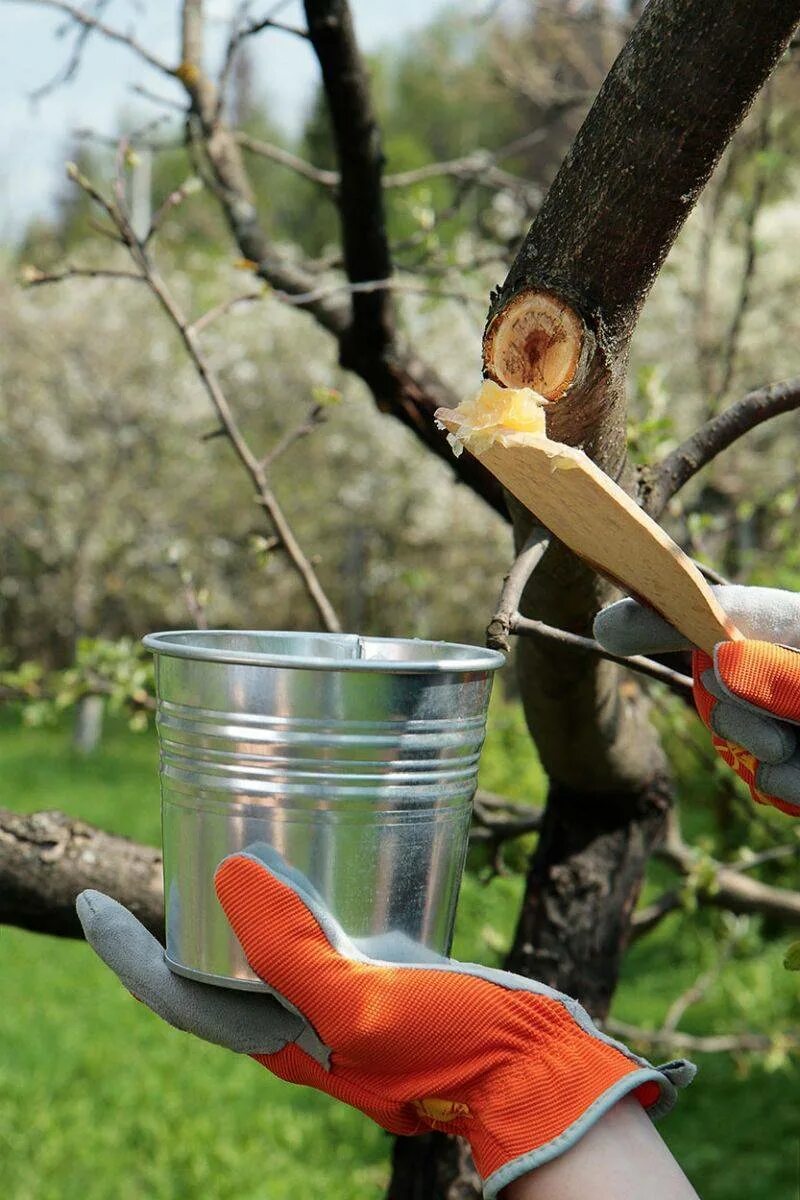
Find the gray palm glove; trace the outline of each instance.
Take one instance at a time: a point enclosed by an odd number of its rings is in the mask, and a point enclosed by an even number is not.
[[[714,745],[722,757],[748,784],[755,800],[800,817],[800,752],[797,727],[800,723],[800,618],[800,594],[768,588],[727,585],[713,588],[718,600],[746,641],[718,643],[712,658],[694,649],[695,701],[700,715],[712,732]],[[656,613],[627,598],[598,613],[594,627],[595,637],[606,650],[625,656],[668,652],[694,648]]]
[[[130,911],[111,897],[89,889],[77,897],[76,908],[87,942],[133,995],[173,1027],[242,1054],[274,1054],[292,1042],[314,1054],[318,1048],[318,1038],[301,1015],[273,995],[215,987],[174,974],[165,963],[163,946]],[[395,931],[355,941],[360,951],[369,957],[397,963],[444,961],[440,956],[403,934]],[[296,879],[324,907],[323,902],[304,876],[283,864],[285,876]],[[269,847],[252,845],[247,852],[270,864],[275,854]]]

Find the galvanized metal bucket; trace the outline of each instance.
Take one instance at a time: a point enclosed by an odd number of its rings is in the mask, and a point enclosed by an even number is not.
[[[168,963],[175,972],[221,986],[264,990],[250,969],[215,897],[214,870],[226,855],[260,842],[269,844],[309,878],[351,937],[400,931],[436,950],[447,952],[451,939],[493,673],[503,662],[503,655],[476,647],[438,642],[308,633],[196,630],[153,633],[143,640],[156,657]]]

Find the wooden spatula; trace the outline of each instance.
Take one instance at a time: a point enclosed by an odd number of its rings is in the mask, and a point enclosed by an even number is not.
[[[628,593],[653,608],[697,647],[711,653],[716,642],[742,637],[722,609],[701,572],[673,540],[642,509],[581,450],[539,436],[528,444],[504,446],[497,443],[480,454],[480,462],[567,547]],[[453,410],[439,409],[434,418],[455,433],[460,423],[453,420]]]

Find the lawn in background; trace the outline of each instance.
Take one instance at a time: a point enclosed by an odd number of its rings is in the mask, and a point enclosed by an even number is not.
[[[388,1173],[389,1137],[357,1113],[317,1093],[282,1083],[252,1062],[173,1031],[131,999],[85,945],[4,928],[0,930],[0,1169],[3,1196],[11,1200],[292,1200],[299,1196],[324,1196],[329,1200],[364,1200],[381,1197]],[[738,1063],[722,1056],[703,1058],[699,1079],[660,1128],[705,1200],[795,1200],[800,1129],[795,1075],[790,1068]],[[9,713],[0,727],[0,803],[23,810],[58,808],[109,829],[151,842],[159,840],[159,808],[154,737],[112,726],[99,753],[85,760],[72,754],[66,730],[26,729]],[[630,953],[614,1011],[624,1020],[651,1026],[714,948],[680,916],[671,917]],[[742,994],[754,1001],[764,1024],[797,1008],[797,981],[780,968],[786,939],[765,943],[745,962],[735,962],[686,1026],[700,1032],[741,1018]],[[487,886],[468,876],[463,893],[454,954],[496,963],[509,937],[522,884],[519,878],[499,878]],[[485,786],[525,795],[541,791],[541,776],[530,760],[518,711],[508,703],[497,703],[484,760]]]

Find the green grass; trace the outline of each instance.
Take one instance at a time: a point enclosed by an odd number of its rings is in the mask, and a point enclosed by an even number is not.
[[[357,1113],[317,1093],[285,1085],[252,1062],[172,1031],[130,998],[84,945],[5,929],[0,930],[0,1168],[3,1196],[11,1200],[195,1200],[292,1200],[299,1195],[354,1200],[381,1196],[387,1179],[390,1138]],[[706,1057],[697,1082],[660,1128],[705,1200],[796,1200],[799,1119],[791,1070]],[[73,756],[64,730],[28,730],[8,716],[0,727],[0,765],[4,802],[23,809],[58,808],[119,832],[153,842],[158,839],[159,809],[154,738],[112,727],[100,752],[86,761]],[[646,1026],[661,1018],[670,1000],[714,954],[711,926],[676,915],[629,954],[615,1010],[620,1017]],[[780,968],[783,940],[757,944],[730,965],[712,995],[691,1013],[686,1028],[705,1031],[735,1026],[767,1028],[797,1012],[797,979]],[[487,887],[468,877],[463,892],[454,953],[496,963],[510,936],[522,886],[520,878],[498,879]],[[483,785],[528,796],[541,793],[541,774],[529,758],[517,709],[497,702],[485,756]]]

